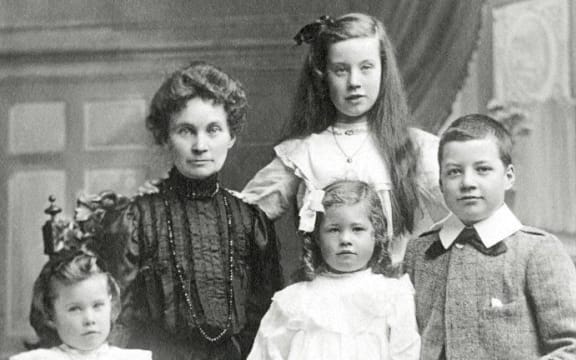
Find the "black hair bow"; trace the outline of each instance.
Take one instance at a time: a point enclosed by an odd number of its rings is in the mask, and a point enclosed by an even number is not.
[[[308,24],[301,28],[297,34],[293,38],[297,45],[304,43],[310,44],[317,38],[319,34],[325,27],[334,25],[334,21],[331,17],[327,15],[323,15],[317,19],[313,22]]]

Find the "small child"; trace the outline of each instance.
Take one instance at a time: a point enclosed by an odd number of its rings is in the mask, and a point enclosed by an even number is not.
[[[30,316],[30,322],[39,337],[38,348],[12,356],[9,360],[78,360],[87,359],[110,360],[130,359],[137,360],[149,360],[153,357],[150,351],[131,349],[122,349],[106,344],[112,325],[120,311],[119,287],[113,277],[106,271],[102,261],[92,254],[79,250],[63,250],[46,263],[34,284]]]
[[[418,359],[420,340],[417,332],[414,311],[413,288],[407,276],[398,279],[385,276],[393,273],[388,251],[387,223],[377,192],[365,183],[358,181],[340,181],[326,187],[320,204],[312,204],[319,212],[314,231],[305,238],[300,281],[276,293],[271,306],[262,321],[248,360],[271,359],[334,359]]]
[[[540,230],[522,225],[504,202],[505,192],[513,186],[515,175],[511,157],[512,144],[510,135],[502,125],[488,116],[472,114],[460,118],[453,122],[441,137],[438,156],[440,167],[440,186],[447,205],[453,214],[435,229],[409,242],[405,260],[406,267],[416,289],[416,316],[422,340],[421,359],[534,359],[540,357],[548,359],[576,359],[576,269],[557,237]]]

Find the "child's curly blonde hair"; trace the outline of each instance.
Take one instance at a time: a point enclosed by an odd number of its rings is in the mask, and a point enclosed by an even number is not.
[[[373,272],[395,277],[398,275],[398,269],[392,265],[388,250],[390,240],[387,231],[387,220],[382,207],[380,199],[376,190],[365,182],[352,180],[342,180],[331,184],[324,189],[325,194],[322,200],[322,204],[325,210],[335,206],[349,206],[364,202],[368,210],[370,221],[374,229],[375,246],[372,257],[368,263]],[[316,224],[312,233],[302,233],[303,239],[303,249],[300,267],[293,276],[293,281],[310,281],[327,269],[320,250],[318,230],[324,217],[321,211],[316,218]]]

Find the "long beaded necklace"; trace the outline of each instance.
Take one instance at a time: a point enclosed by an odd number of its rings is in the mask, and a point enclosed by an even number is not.
[[[349,164],[353,162],[353,158],[357,155],[367,141],[369,134],[367,133],[364,139],[358,148],[350,155],[348,155],[341,146],[336,137],[336,131],[334,127],[335,126],[332,126],[332,130],[331,132],[336,145],[339,150],[344,156],[346,160]],[[346,135],[352,135],[355,133],[351,130],[347,130],[343,133]]]
[[[184,296],[188,312],[188,324],[197,328],[202,336],[208,341],[213,343],[219,341],[230,329],[232,322],[232,311],[234,296],[232,283],[234,275],[233,266],[234,252],[233,239],[231,230],[232,226],[232,219],[228,200],[225,193],[223,199],[226,216],[228,237],[228,266],[229,272],[227,282],[228,287],[227,298],[227,308],[228,314],[225,328],[217,336],[210,336],[203,328],[199,322],[193,306],[190,293],[186,288],[182,265],[177,262],[176,247],[174,237],[171,210],[167,198],[163,196],[163,201],[166,212],[168,233],[168,239],[171,256],[176,273],[179,286],[181,291]],[[215,195],[219,188],[212,194]]]

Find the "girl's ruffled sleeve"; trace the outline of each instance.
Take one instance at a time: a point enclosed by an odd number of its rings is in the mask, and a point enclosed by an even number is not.
[[[437,136],[418,129],[411,129],[412,138],[419,149],[419,162],[418,185],[425,217],[431,218],[431,224],[419,230],[426,231],[431,225],[444,219],[449,215],[449,211],[446,206],[439,185],[439,175],[438,152],[439,140]]]
[[[242,199],[248,203],[258,206],[270,219],[275,220],[285,213],[296,193],[300,180],[295,174],[294,170],[285,165],[278,156],[273,161],[263,168],[250,180],[241,193]]]
[[[420,353],[420,338],[417,327],[415,312],[414,293],[414,289],[408,275],[404,275],[398,282],[398,290],[395,297],[389,319],[390,333],[390,359],[395,360],[415,360],[419,359]]]
[[[280,360],[287,359],[293,338],[296,332],[288,327],[289,319],[277,304],[273,302],[269,310],[262,319],[260,326],[250,353],[247,360]]]

